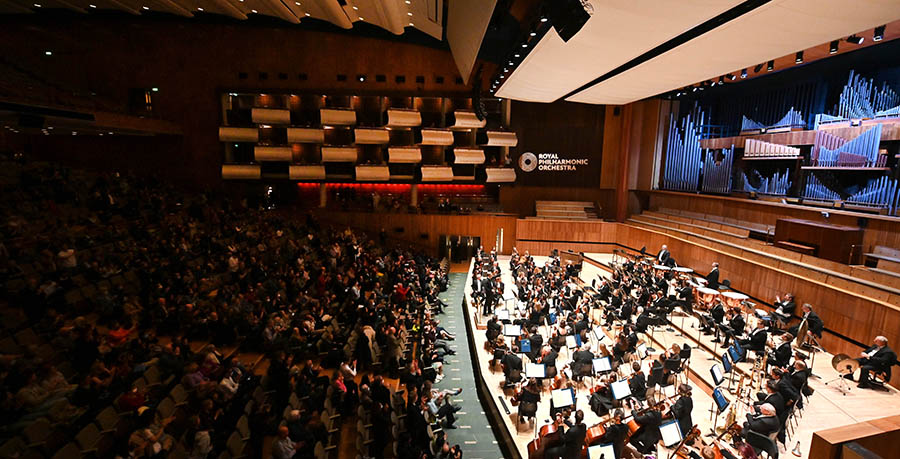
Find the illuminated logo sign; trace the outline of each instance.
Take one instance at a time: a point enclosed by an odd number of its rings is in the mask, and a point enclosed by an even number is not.
[[[530,152],[526,152],[521,155],[518,160],[519,168],[525,172],[530,172],[535,170],[542,171],[577,171],[579,167],[585,167],[589,165],[589,158],[561,158],[559,154],[555,153],[541,153],[536,155]]]

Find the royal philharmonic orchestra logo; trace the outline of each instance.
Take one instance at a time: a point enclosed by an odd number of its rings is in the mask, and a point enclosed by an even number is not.
[[[577,171],[579,167],[589,166],[589,158],[560,158],[558,153],[541,153],[536,155],[530,152],[525,152],[519,158],[518,163],[521,170],[525,172],[531,172],[537,169],[539,171]]]

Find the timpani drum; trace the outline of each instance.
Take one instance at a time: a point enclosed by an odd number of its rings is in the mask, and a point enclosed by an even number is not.
[[[671,271],[672,268],[669,267],[664,265],[660,265],[656,264],[657,265],[653,265],[655,275],[664,275],[668,272]]]
[[[676,267],[672,269],[675,273],[687,275],[693,273],[693,269],[688,267]]]
[[[738,308],[742,306],[742,302],[749,298],[747,295],[731,291],[727,291],[721,293],[724,303],[730,308]]]
[[[706,309],[711,309],[716,299],[720,298],[720,291],[704,287],[697,288],[699,302],[704,305]]]

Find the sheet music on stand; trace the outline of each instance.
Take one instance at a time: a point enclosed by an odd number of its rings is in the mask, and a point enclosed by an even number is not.
[[[525,374],[527,378],[533,378],[542,379],[546,377],[546,368],[544,364],[528,363],[525,369]]]
[[[680,426],[676,419],[672,421],[666,422],[660,425],[660,431],[663,443],[668,448],[669,448],[681,442],[683,438],[683,434],[681,431]]]
[[[718,363],[712,365],[710,369],[711,374],[714,380],[714,384],[718,386],[724,381],[724,376],[720,367]]]
[[[592,363],[593,367],[594,373],[597,374],[604,372],[611,371],[612,370],[611,365],[611,360],[609,356],[598,358],[593,359]]]
[[[610,386],[612,390],[615,400],[621,400],[630,396],[631,396],[631,392],[630,387],[627,380],[618,380],[620,381],[613,382]]]
[[[588,459],[620,459],[615,455],[615,451],[612,443],[607,444],[595,445],[588,447]]]
[[[510,316],[509,315],[509,311],[506,309],[497,309],[496,311],[495,309],[495,314],[498,320],[503,321],[508,321]]]
[[[505,324],[503,332],[504,332],[504,336],[511,337],[518,337],[521,333],[521,329],[520,325],[512,324]]]
[[[602,343],[604,339],[608,338],[607,337],[600,327],[595,327],[591,330],[594,336],[598,343]]]
[[[579,347],[574,336],[570,335],[566,337],[566,344],[567,348],[571,349]]]
[[[551,398],[554,408],[560,408],[573,405],[575,404],[573,389],[559,389],[551,391]]]
[[[643,359],[647,357],[648,352],[646,344],[642,343],[636,347],[636,350],[640,359]]]

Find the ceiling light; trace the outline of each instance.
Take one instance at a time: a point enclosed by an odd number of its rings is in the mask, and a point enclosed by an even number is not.
[[[729,80],[730,81],[734,81],[736,80],[736,76],[733,74],[728,74],[727,76]]]
[[[255,14],[259,12],[258,11],[254,9],[251,9],[251,12]]]
[[[515,54],[514,55],[515,58],[519,58],[520,56],[521,55],[517,53]]]
[[[526,48],[528,47],[527,43],[523,43],[521,46],[523,47],[521,48]]]
[[[804,52],[802,51],[800,51],[796,53],[795,59],[795,63],[798,64],[802,63],[803,62],[803,58]]]
[[[307,12],[306,14],[305,12],[305,16],[307,17],[311,16],[311,14]]]
[[[411,12],[406,13],[409,15],[407,16],[413,16],[413,13]]]
[[[676,95],[676,97],[680,97],[682,94],[681,92],[677,92]]]
[[[294,2],[296,6],[301,6],[301,3],[296,1]]]
[[[411,1],[410,0],[406,0],[405,3],[407,4],[411,4]]]
[[[767,64],[767,71],[772,71],[774,68],[774,62],[773,60],[769,60]]]
[[[52,55],[52,51],[48,51],[50,50],[44,52],[46,53],[43,53],[47,56],[51,56]]]
[[[548,18],[544,17],[541,17],[540,20],[540,22],[544,23],[548,21]]]
[[[364,75],[360,75],[359,74],[358,79],[360,82],[364,82],[366,80],[366,76]]]
[[[159,91],[158,87],[153,87],[152,90],[153,92],[157,92]]]
[[[513,61],[510,61],[508,65],[512,66],[515,65]]]
[[[847,38],[847,42],[852,43],[858,45],[862,44],[864,41],[864,37],[860,36],[858,36],[854,34]]]
[[[500,75],[500,78],[503,79],[505,78],[505,75]]]
[[[873,37],[873,41],[877,42],[882,40],[884,35],[885,27],[887,26],[883,25],[882,25],[877,27],[874,30]]]
[[[364,18],[363,17],[359,17],[359,20],[364,21]]]
[[[693,87],[692,90],[692,92],[696,92],[698,89],[698,87]]]
[[[198,7],[197,10],[201,12],[205,11],[204,10],[202,7]]]
[[[112,131],[108,131],[108,134],[112,135],[115,133]]]
[[[835,40],[830,43],[829,52],[829,54],[836,54],[838,51],[839,44],[839,40]]]
[[[529,36],[533,37],[536,36],[536,32],[532,31],[533,32],[530,32]]]
[[[509,69],[508,68],[504,68],[504,73],[508,73],[509,71]]]
[[[742,69],[741,74],[741,78],[744,79],[747,77],[747,69],[745,68],[746,69]]]
[[[717,84],[716,83],[714,80],[711,84],[711,87],[713,87]]]
[[[39,8],[41,8],[41,4],[35,3],[34,2],[34,7]]]
[[[414,23],[410,22],[409,25],[410,26],[414,26]]]
[[[146,6],[142,6],[142,9],[145,10],[149,10],[150,8]]]
[[[93,4],[89,4],[89,7],[92,8],[96,9],[97,7],[97,6]]]
[[[351,7],[354,9],[352,10],[357,10],[357,12],[359,8],[356,6]]]

